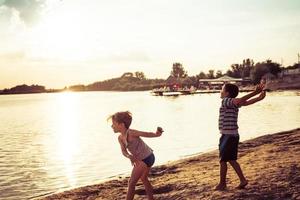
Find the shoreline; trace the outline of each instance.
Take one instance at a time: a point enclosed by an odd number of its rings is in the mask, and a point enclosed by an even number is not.
[[[48,94],[57,93],[72,92],[76,93],[87,92],[124,92],[152,92],[152,90],[135,90],[127,91],[109,90],[91,90],[89,91],[65,91],[47,92],[40,92],[22,93],[1,93],[0,91],[0,96],[17,95],[37,94]],[[272,93],[275,92],[294,91],[300,91],[300,85],[298,88],[298,86],[294,88],[293,87],[287,88],[283,88],[271,89],[267,91]],[[221,91],[219,90],[197,90],[197,92],[196,93],[186,94],[180,94],[183,95],[188,95],[201,94],[218,93]],[[243,92],[248,92],[253,91],[253,87],[244,87],[246,88],[242,88],[238,91]],[[166,96],[168,96],[167,94]]]
[[[234,188],[239,184],[238,179],[232,168],[228,165],[227,185],[228,189],[225,191],[213,191],[219,180],[219,167],[218,150],[214,150],[206,153],[200,153],[162,165],[153,167],[150,174],[150,180],[154,188],[154,195],[155,199],[173,200],[176,199],[300,199],[300,128],[271,134],[267,134],[256,138],[240,142],[238,162],[239,162],[249,183],[246,189],[240,190]],[[82,199],[97,200],[124,199],[126,195],[128,177],[122,177],[117,175],[111,179],[101,182],[98,184],[77,188],[40,198],[44,200],[65,199]],[[134,199],[140,200],[147,199],[143,185],[139,182],[136,188],[136,194]]]

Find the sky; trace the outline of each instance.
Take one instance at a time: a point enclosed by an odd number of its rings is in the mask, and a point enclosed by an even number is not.
[[[76,84],[87,84],[120,76],[125,72],[142,71],[149,78],[168,78],[174,62],[180,62],[189,75],[197,75],[202,71],[206,72],[210,69],[221,70],[225,73],[229,69],[231,64],[242,63],[243,59],[250,58],[257,62],[261,62],[270,59],[285,66],[292,65],[297,62],[297,55],[300,51],[300,0],[157,0],[108,0],[0,0],[0,89],[9,88],[22,84],[37,84],[52,88],[60,88]]]

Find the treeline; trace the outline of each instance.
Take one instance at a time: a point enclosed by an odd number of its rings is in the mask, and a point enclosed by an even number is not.
[[[56,92],[65,90],[78,91],[139,91],[150,90],[154,88],[160,87],[174,83],[174,81],[183,85],[186,85],[198,87],[200,79],[213,79],[221,77],[225,75],[236,78],[241,78],[249,80],[254,84],[258,83],[264,75],[270,73],[277,77],[280,72],[284,69],[295,69],[300,68],[300,64],[296,64],[284,68],[278,63],[268,60],[261,62],[254,63],[253,59],[245,59],[241,64],[232,64],[228,70],[224,73],[220,70],[210,70],[206,73],[202,71],[198,75],[189,76],[187,71],[186,71],[181,63],[174,63],[168,79],[148,79],[143,72],[126,72],[120,77],[102,81],[100,81],[87,85],[77,84],[79,85],[73,85],[61,90],[54,89],[50,90],[46,90],[44,86],[34,85],[28,86],[24,84],[8,89],[0,90],[0,94],[10,94],[31,93]]]
[[[189,76],[187,71],[186,71],[181,63],[173,63],[172,69],[170,75],[167,79],[147,79],[143,72],[137,72],[133,73],[129,72],[123,74],[121,77],[93,83],[86,86],[84,85],[74,85],[69,87],[68,89],[74,91],[138,91],[149,90],[166,85],[169,85],[175,82],[179,83],[183,85],[193,85],[197,88],[200,79],[213,79],[221,77],[227,75],[236,78],[240,78],[250,80],[253,84],[258,83],[264,74],[270,73],[277,77],[279,72],[284,68],[279,64],[271,60],[267,60],[263,62],[254,63],[253,59],[246,59],[240,64],[232,64],[228,70],[224,73],[220,70],[208,70],[208,74],[202,71],[198,74],[193,76]],[[297,64],[288,67],[289,69],[293,68],[297,68],[299,64]]]
[[[18,94],[35,93],[40,93],[47,92],[47,91],[44,86],[37,85],[33,85],[29,86],[25,84],[21,85],[19,85],[9,89],[0,90],[0,94]]]
[[[163,79],[147,79],[144,74],[143,72],[134,72],[136,73],[126,72],[128,73],[124,73],[121,77],[93,83],[86,86],[84,85],[75,85],[68,87],[69,90],[76,91],[140,91],[149,90],[159,85],[163,86],[165,84],[165,80]]]
[[[224,75],[227,75],[231,77],[237,78],[250,79],[254,84],[259,82],[262,77],[263,76],[268,73],[272,74],[276,77],[278,77],[278,74],[284,69],[295,69],[300,67],[299,64],[295,64],[286,68],[282,67],[279,63],[274,62],[271,60],[267,60],[263,62],[254,63],[253,59],[247,59],[243,60],[243,62],[239,64],[233,64],[231,65],[229,70],[227,70],[225,74],[224,74],[219,69],[215,74],[214,70],[209,70],[208,73],[201,72],[196,76],[200,79],[208,78],[209,79],[222,77]]]
[[[224,73],[220,70],[215,71],[211,69],[206,73],[202,71],[198,74],[193,76],[188,76],[188,74],[185,70],[181,63],[174,63],[171,73],[169,78],[174,77],[180,79],[184,82],[189,82],[197,87],[199,80],[204,79],[214,79],[219,78],[225,75],[235,78],[239,78],[246,79],[253,84],[258,83],[264,75],[270,73],[277,77],[282,70],[287,69],[295,69],[300,68],[300,64],[295,64],[286,68],[282,67],[280,64],[268,59],[268,60],[261,62],[256,63],[251,59],[247,59],[243,60],[243,62],[239,64],[232,64],[228,70]]]

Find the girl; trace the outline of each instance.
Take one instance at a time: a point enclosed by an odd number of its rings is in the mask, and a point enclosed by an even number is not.
[[[155,155],[154,157],[153,150],[139,137],[160,137],[163,131],[162,128],[158,127],[156,132],[145,132],[132,129],[129,129],[132,121],[132,117],[130,112],[126,111],[127,112],[118,112],[109,117],[112,121],[112,128],[115,133],[120,133],[118,139],[122,152],[122,154],[130,160],[133,166],[130,179],[129,179],[127,195],[125,200],[132,200],[134,196],[135,192],[135,187],[139,179],[142,181],[146,191],[149,200],[153,200],[153,189],[151,184],[148,179],[149,172],[155,160]]]

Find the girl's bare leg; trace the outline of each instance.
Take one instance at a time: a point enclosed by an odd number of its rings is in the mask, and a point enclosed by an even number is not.
[[[141,182],[142,181],[144,186],[149,200],[153,200],[154,199],[153,196],[153,188],[148,178],[149,172],[151,168],[147,167],[147,169],[143,174],[141,178]]]
[[[129,180],[127,195],[126,200],[133,200],[135,192],[135,188],[136,184],[138,181],[142,176],[147,169],[147,167],[142,161],[138,161],[133,168],[130,179]]]

